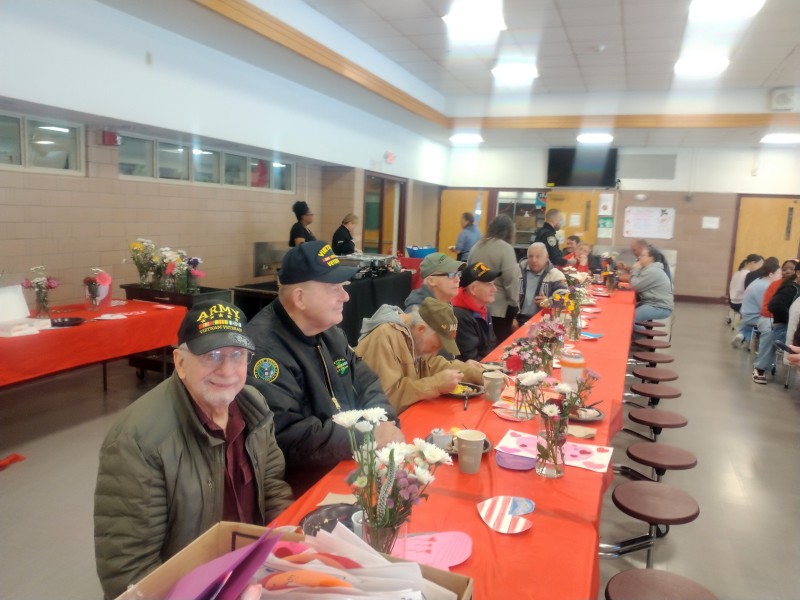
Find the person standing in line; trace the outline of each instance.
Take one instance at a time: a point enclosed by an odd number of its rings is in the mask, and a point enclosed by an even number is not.
[[[359,222],[359,218],[354,213],[348,213],[343,219],[341,224],[334,233],[332,240],[332,247],[335,254],[341,256],[352,254],[356,252],[355,242],[352,235]]]
[[[457,260],[462,261],[466,261],[469,254],[472,248],[481,238],[481,234],[478,228],[474,223],[475,219],[472,213],[466,212],[462,214],[461,223],[462,229],[457,238],[456,245],[448,247],[450,251],[457,252]]]
[[[508,215],[500,214],[488,226],[485,237],[472,248],[468,260],[469,264],[481,262],[490,270],[502,273],[495,281],[497,289],[495,300],[488,306],[496,338],[501,344],[517,327],[515,318],[518,308],[521,274],[512,243],[515,233],[515,224]]]
[[[292,210],[296,217],[297,221],[292,227],[290,231],[289,242],[289,247],[294,247],[306,242],[314,241],[317,239],[308,227],[313,221],[314,215],[305,201],[298,201],[293,204]]]
[[[564,258],[558,243],[556,232],[563,226],[564,218],[563,213],[557,209],[550,209],[545,214],[545,221],[541,228],[535,233],[532,243],[543,243],[548,251],[549,261],[555,266],[560,268],[566,266],[569,262]]]

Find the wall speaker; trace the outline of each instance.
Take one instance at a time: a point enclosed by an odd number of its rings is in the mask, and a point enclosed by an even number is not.
[[[795,107],[795,89],[792,87],[783,87],[781,88],[774,88],[770,93],[770,110],[777,111],[792,111]]]

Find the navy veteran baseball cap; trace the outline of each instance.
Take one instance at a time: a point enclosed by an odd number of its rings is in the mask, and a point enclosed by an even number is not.
[[[419,307],[419,315],[428,326],[436,332],[440,339],[444,349],[451,354],[456,355],[460,355],[460,351],[455,340],[457,333],[458,322],[451,305],[443,302],[431,297],[427,297]]]
[[[312,241],[293,247],[284,255],[278,277],[281,284],[296,284],[311,281],[336,284],[348,281],[357,273],[357,268],[343,265],[329,244],[324,241]]]
[[[492,282],[502,274],[502,272],[491,270],[482,262],[475,262],[477,263],[468,264],[462,272],[460,284],[461,287],[466,287],[475,281],[486,282]]]
[[[189,309],[182,322],[178,334],[179,345],[185,343],[193,354],[199,355],[224,347],[240,347],[252,351],[256,350],[252,340],[242,332],[246,323],[246,317],[241,309],[231,303],[223,301],[203,301],[193,306]]]

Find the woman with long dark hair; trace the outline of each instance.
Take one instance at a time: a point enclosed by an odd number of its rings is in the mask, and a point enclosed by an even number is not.
[[[515,234],[515,224],[508,215],[500,214],[488,226],[484,238],[476,243],[470,252],[468,260],[470,264],[481,262],[491,270],[499,272],[499,276],[494,282],[497,289],[495,299],[488,308],[492,318],[493,329],[497,339],[501,344],[515,329],[515,317],[518,311],[521,272],[517,263],[515,252],[511,244]]]

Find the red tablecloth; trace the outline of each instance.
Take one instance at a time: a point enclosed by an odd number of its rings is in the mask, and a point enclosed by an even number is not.
[[[73,327],[45,329],[34,335],[0,338],[0,387],[69,369],[170,345],[177,343],[177,331],[186,311],[186,307],[176,306],[170,309],[157,309],[155,303],[129,300],[126,304],[88,312],[81,304],[53,307],[52,317],[76,317],[91,319],[110,313],[135,313],[124,319],[88,321]]]
[[[492,451],[485,456],[479,474],[465,476],[456,467],[438,469],[435,482],[428,488],[431,497],[415,508],[409,527],[410,532],[458,530],[467,532],[473,538],[473,553],[469,559],[451,570],[475,578],[475,598],[482,600],[501,598],[583,599],[596,597],[599,584],[598,549],[598,530],[603,494],[613,478],[613,472],[602,474],[569,466],[564,477],[554,480],[541,478],[532,471],[512,471],[498,467]],[[597,429],[596,438],[585,442],[606,445],[622,425],[621,405],[633,316],[633,294],[618,291],[613,297],[598,299],[597,308],[602,309],[588,323],[587,332],[604,334],[601,339],[576,343],[586,358],[587,367],[602,375],[591,397],[602,402],[598,407],[607,415],[601,422],[585,424]],[[470,401],[468,410],[463,411],[463,401],[445,398],[418,403],[401,415],[401,426],[407,438],[424,437],[434,428],[455,426],[482,430],[495,445],[509,429],[536,433],[538,420],[519,423],[502,420],[490,411],[491,403],[479,397]],[[537,506],[530,518],[534,526],[523,534],[505,535],[495,532],[483,523],[476,508],[478,502],[496,495],[516,495],[531,498]],[[349,491],[344,479],[354,466],[346,461],[338,466],[276,519],[275,525],[296,524],[329,492],[344,493]],[[498,359],[505,343],[485,360]],[[520,329],[512,337],[525,334],[525,329]]]

